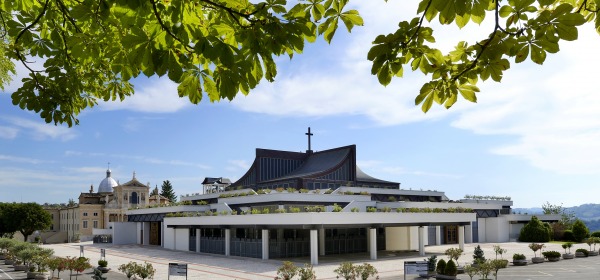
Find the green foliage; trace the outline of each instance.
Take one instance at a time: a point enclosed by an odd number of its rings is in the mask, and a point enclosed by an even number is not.
[[[563,234],[563,240],[568,241],[575,241],[575,237],[572,230],[565,230]]]
[[[363,265],[357,265],[355,266],[355,270],[356,276],[360,278],[362,280],[367,280],[369,277],[374,276],[378,279],[378,273],[377,269],[370,264],[366,263],[361,264]]]
[[[494,245],[494,247],[493,245],[494,251],[496,255],[496,260],[499,254],[500,255],[502,259],[502,255],[507,252],[507,250],[502,248],[498,245]]]
[[[94,280],[106,280],[107,278],[105,275],[104,277],[102,271],[98,270],[99,269],[94,268],[93,273],[94,274],[90,277]]]
[[[367,212],[371,212],[372,213],[377,212],[377,208],[375,207],[367,207]]]
[[[338,276],[336,277],[342,278],[346,280],[354,280],[356,277],[356,272],[355,268],[351,262],[344,262],[340,263],[339,267],[334,270],[334,273]]]
[[[168,198],[171,203],[175,203],[177,200],[177,196],[176,196],[170,181],[168,180],[164,181],[163,180],[163,184],[161,186],[161,190],[160,195],[165,197]]]
[[[587,227],[581,220],[577,219],[573,224],[572,229],[574,241],[579,242],[580,242],[589,235],[589,231]]]
[[[567,253],[567,249],[568,249],[568,253],[570,253],[570,248],[572,247],[573,243],[569,242],[565,242],[567,243],[564,243],[560,246],[565,250],[565,254]]]
[[[516,253],[514,254],[513,255],[513,260],[525,260],[526,258],[527,257],[523,254]]]
[[[444,259],[440,259],[437,263],[436,270],[437,273],[443,275],[445,270],[446,265],[446,261]]]
[[[343,208],[337,204],[335,203],[334,203],[332,211],[335,212],[341,212]]]
[[[521,229],[519,237],[519,241],[524,242],[546,242],[550,241],[551,233],[549,227],[544,225],[536,216],[533,216],[529,222]]]
[[[424,260],[427,261],[428,265],[428,271],[432,272],[435,271],[436,271],[436,267],[437,261],[436,262],[437,257],[436,255],[432,255],[427,259]]]
[[[485,262],[486,259],[485,258],[484,253],[480,246],[481,245],[477,245],[474,249],[474,253],[473,257],[474,263],[481,263]]]
[[[26,241],[28,237],[36,231],[48,229],[52,223],[51,215],[46,211],[37,203],[0,203],[0,234],[10,236],[13,232],[18,231],[24,236],[24,240]]]
[[[579,248],[580,249],[576,249],[576,253],[580,253],[584,254],[585,258],[586,257],[589,255],[589,251],[587,249]]]
[[[595,231],[591,233],[590,236],[595,237],[596,237],[600,238],[600,231]]]
[[[304,264],[304,266],[303,268],[299,268],[298,273],[299,279],[302,280],[317,280],[316,275],[312,265],[308,264]]]
[[[107,267],[108,263],[106,260],[101,260],[103,259],[99,260],[98,261],[98,265],[101,267]]]
[[[542,252],[542,254],[546,259],[553,258],[558,258],[562,255],[559,252],[555,251],[544,251],[546,252]]]
[[[465,274],[467,274],[470,278],[472,280],[474,276],[478,274],[478,267],[468,264],[464,266],[464,270]]]
[[[478,264],[478,274],[483,277],[480,279],[488,279],[489,274],[496,269],[490,261],[484,261]]]
[[[451,259],[446,263],[446,265],[443,274],[449,276],[456,276],[457,274],[457,266],[455,262]]]
[[[452,260],[458,261],[463,252],[463,250],[459,248],[449,248],[445,251],[445,255],[448,256],[449,259]]]
[[[149,278],[153,278],[156,271],[150,263],[145,262],[141,265],[135,262],[131,261],[130,263],[119,265],[118,270],[125,274],[128,279],[130,279],[135,276],[144,279]]]
[[[527,246],[534,252],[534,257],[537,257],[536,253],[538,252],[536,251],[542,250],[545,246],[544,244],[540,243],[532,243]]]

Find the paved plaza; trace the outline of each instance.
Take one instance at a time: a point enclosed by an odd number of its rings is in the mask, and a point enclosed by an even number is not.
[[[84,247],[83,255],[91,259],[91,263],[95,265],[100,258],[100,249],[105,249],[108,265],[112,270],[108,279],[127,279],[124,275],[118,273],[118,266],[131,261],[142,263],[146,261],[152,264],[156,270],[155,279],[168,279],[168,263],[188,263],[188,279],[205,279],[272,280],[276,275],[277,267],[281,265],[281,260],[264,260],[249,258],[231,257],[169,250],[154,246],[97,244],[85,243],[75,243],[44,245],[46,247],[54,249],[57,256],[73,256],[78,257],[80,253],[80,246]],[[506,269],[500,270],[498,279],[600,279],[600,257],[589,257],[570,260],[562,260],[556,263],[531,264],[523,267],[516,267],[511,265]],[[404,279],[404,261],[422,261],[425,257],[419,256],[417,252],[396,252],[380,251],[378,255],[379,260],[373,261],[369,259],[368,253],[343,255],[320,256],[318,265],[314,267],[318,279],[337,279],[333,271],[337,268],[340,262],[349,261],[358,264],[365,262],[372,264],[379,272],[380,279]],[[527,247],[527,243],[513,243],[499,243],[502,248],[509,250],[503,257],[510,260],[513,253],[521,253],[526,255],[529,260],[533,256],[533,252]],[[428,256],[435,254],[441,257],[446,249],[458,245],[443,245],[439,246],[427,246],[425,251]],[[458,262],[463,265],[472,261],[473,250],[476,244],[465,244],[465,252]],[[485,253],[486,258],[496,258],[492,248],[496,243],[480,244]],[[546,244],[545,251],[552,250],[563,252],[559,244]],[[310,261],[309,257],[292,259],[299,267]],[[576,248],[589,248],[584,244],[577,244],[571,249],[572,253]],[[0,270],[0,279],[11,279],[4,274]],[[416,279],[418,275],[407,275],[405,279]],[[468,275],[460,274],[458,279],[469,279]],[[80,275],[79,279],[89,279],[89,274]],[[181,276],[171,276],[170,279],[186,279]],[[67,279],[68,272],[63,272],[60,277]],[[8,266],[2,266],[2,270],[9,271]]]

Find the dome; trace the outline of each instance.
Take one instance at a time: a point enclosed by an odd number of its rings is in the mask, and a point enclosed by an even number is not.
[[[118,185],[118,184],[111,176],[111,171],[109,168],[106,173],[107,174],[106,178],[102,180],[100,184],[98,189],[98,193],[112,193],[113,191],[113,187],[119,186]]]

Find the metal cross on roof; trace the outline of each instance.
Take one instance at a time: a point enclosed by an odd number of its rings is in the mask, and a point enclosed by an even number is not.
[[[307,153],[308,153],[312,152],[311,145],[311,137],[313,134],[311,132],[310,127],[308,127],[308,132],[304,134],[308,136],[308,148]]]

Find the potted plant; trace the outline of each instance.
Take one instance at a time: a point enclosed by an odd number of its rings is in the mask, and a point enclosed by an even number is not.
[[[561,254],[559,252],[555,251],[545,251],[547,252],[542,252],[542,254],[548,261],[553,262],[559,261],[560,259]]]
[[[316,275],[312,265],[308,264],[305,264],[304,267],[299,269],[298,272],[298,276],[300,280],[316,280]]]
[[[598,251],[595,250],[596,243],[598,242],[597,238],[595,237],[590,237],[586,239],[585,242],[590,248],[588,252],[588,256],[598,256]],[[594,248],[592,250],[592,244]]]
[[[575,256],[579,258],[584,257],[588,257],[588,252],[589,254],[588,250],[581,248],[577,249],[576,250]]]
[[[97,269],[101,271],[102,273],[106,273],[111,269],[107,267],[108,263],[105,259],[102,259],[98,261],[98,265]]]
[[[536,264],[537,263],[542,263],[544,262],[544,258],[540,256],[539,258],[537,255],[537,251],[540,251],[541,253],[541,250],[545,245],[541,243],[531,243],[530,245],[529,243],[529,248],[534,252],[534,256],[532,259],[532,263]]]
[[[339,267],[334,270],[338,278],[342,278],[346,280],[356,279],[356,272],[355,268],[351,262],[343,262],[341,263],[340,263]]]
[[[571,242],[567,242],[561,245],[562,247],[565,251],[566,252],[562,255],[563,259],[573,259],[574,257],[574,253],[573,255],[570,251],[571,246],[572,248],[573,243]]]
[[[498,261],[493,264],[494,266],[498,266],[501,268],[506,268],[508,265],[508,260],[503,259],[503,254],[507,252],[507,250],[502,248],[498,245],[494,245],[494,251],[496,255],[496,260]],[[499,259],[497,258],[498,256],[499,254],[501,258]]]
[[[514,254],[513,255],[513,265],[518,266],[522,266],[527,265],[528,262],[527,261],[525,255],[516,253]]]
[[[427,274],[420,274],[419,276],[424,278],[428,278],[435,275],[436,273],[437,256],[435,255],[433,255],[423,261],[427,261],[428,269]]]
[[[486,262],[484,261],[487,259],[485,259],[483,250],[481,249],[480,245],[477,245],[474,249],[473,261],[473,265],[476,266],[480,263]]]
[[[478,272],[478,268],[473,266],[469,264],[466,264],[464,268],[465,273],[469,276],[471,280],[473,279],[473,276],[477,275],[479,271]]]
[[[369,277],[374,276],[378,278],[378,273],[377,269],[370,264],[366,263],[363,263],[365,264],[355,266],[355,272],[356,276],[362,280],[367,280]]]

